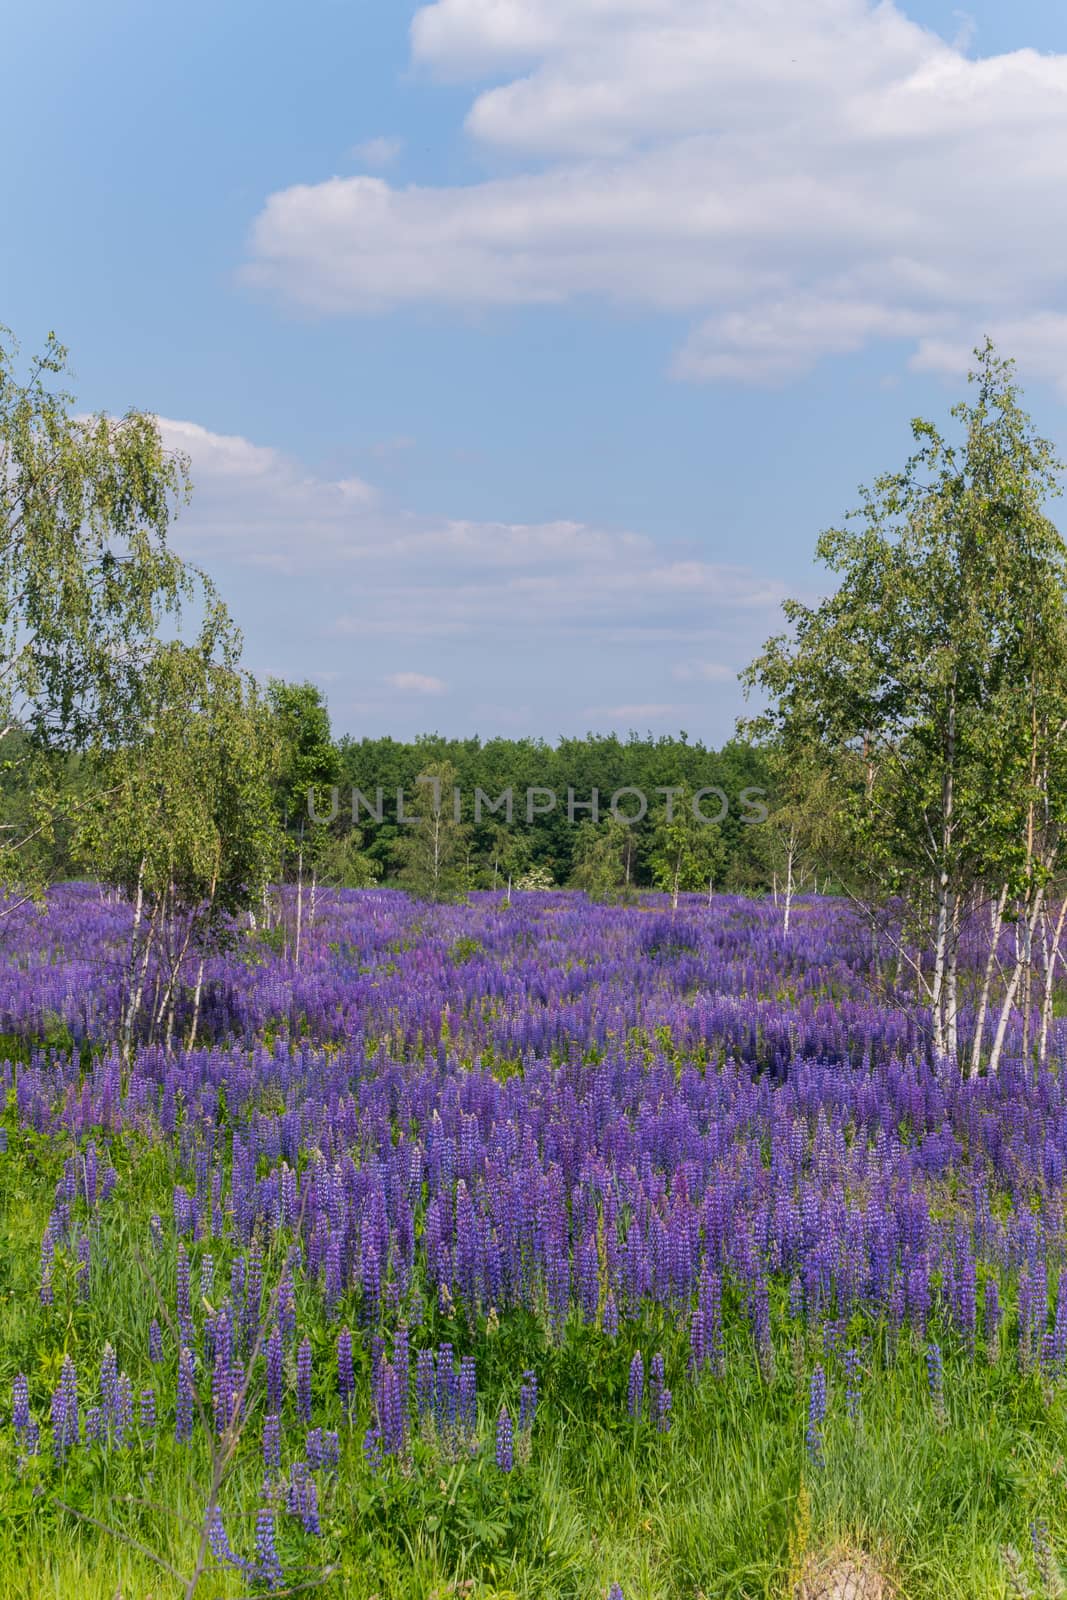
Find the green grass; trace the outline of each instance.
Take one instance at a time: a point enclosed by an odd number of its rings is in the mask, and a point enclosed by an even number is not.
[[[825,1354],[813,1335],[778,1340],[772,1379],[761,1374],[737,1305],[728,1304],[726,1376],[686,1380],[686,1330],[661,1311],[613,1339],[573,1323],[555,1344],[542,1320],[524,1311],[470,1327],[432,1312],[412,1343],[451,1341],[478,1357],[483,1452],[457,1465],[420,1441],[410,1464],[370,1476],[361,1454],[365,1415],[346,1430],[333,1392],[333,1345],[341,1322],[358,1323],[354,1303],[328,1324],[310,1293],[297,1289],[300,1326],[313,1334],[317,1423],[343,1429],[339,1482],[322,1500],[323,1539],[305,1537],[284,1517],[281,1545],[290,1575],[338,1568],[313,1594],[362,1600],[438,1595],[556,1600],[592,1600],[618,1581],[627,1600],[780,1600],[802,1544],[815,1551],[846,1541],[874,1552],[907,1600],[982,1600],[1007,1593],[1002,1546],[1028,1551],[1030,1520],[1044,1518],[1063,1558],[1067,1525],[1067,1393],[1003,1357],[972,1356],[945,1335],[945,1417],[940,1419],[929,1395],[924,1350],[907,1337],[890,1357],[882,1329],[855,1322],[849,1338],[868,1336],[859,1424],[846,1414],[844,1376],[835,1357],[826,1360],[830,1391],[822,1468],[811,1464],[805,1446],[809,1374]],[[119,1188],[101,1216],[90,1301],[77,1300],[71,1261],[57,1265],[54,1306],[39,1304],[39,1243],[65,1153],[60,1144],[15,1130],[9,1114],[10,1149],[0,1168],[0,1595],[11,1600],[114,1600],[178,1595],[181,1586],[130,1544],[59,1508],[59,1500],[151,1548],[184,1573],[192,1569],[210,1464],[204,1441],[182,1448],[173,1439],[174,1362],[155,1370],[147,1361],[147,1327],[157,1305],[136,1253],[148,1258],[173,1304],[174,1247],[153,1254],[147,1242],[150,1214],[169,1214],[175,1153],[130,1137],[113,1145]],[[161,1432],[122,1451],[80,1449],[59,1472],[47,1453],[20,1472],[10,1426],[11,1381],[16,1371],[27,1372],[35,1414],[42,1419],[65,1352],[77,1362],[83,1401],[108,1339],[137,1391],[151,1383],[159,1390]],[[515,1410],[520,1373],[528,1365],[539,1373],[541,1404],[529,1461],[504,1478],[493,1461],[493,1421],[502,1398]],[[634,1349],[664,1352],[675,1400],[673,1428],[664,1436],[626,1416],[627,1373]],[[222,1496],[234,1546],[249,1555],[262,1478],[259,1414],[253,1414]],[[224,1598],[250,1592],[235,1572],[205,1578],[197,1596]],[[230,1246],[215,1241],[192,1248],[194,1287],[200,1257],[210,1248],[220,1288],[228,1282]],[[300,1452],[304,1432],[291,1414],[286,1421],[286,1457]]]

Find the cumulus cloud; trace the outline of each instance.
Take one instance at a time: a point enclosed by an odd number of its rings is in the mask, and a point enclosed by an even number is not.
[[[439,0],[418,10],[411,28],[412,58],[425,71],[475,85],[465,125],[473,141],[519,168],[469,185],[397,186],[367,175],[300,184],[269,196],[254,226],[246,275],[252,283],[326,313],[372,312],[410,303],[478,307],[561,303],[586,296],[644,309],[692,313],[693,329],[674,359],[673,374],[691,380],[785,383],[827,354],[852,352],[876,340],[905,340],[925,365],[942,366],[995,325],[1034,331],[1019,353],[1042,374],[1052,367],[1033,320],[1063,314],[1061,256],[1067,245],[1067,216],[1060,202],[1067,173],[1067,56],[1024,49],[987,58],[970,58],[964,35],[948,42],[910,18],[901,4],[863,0]]]

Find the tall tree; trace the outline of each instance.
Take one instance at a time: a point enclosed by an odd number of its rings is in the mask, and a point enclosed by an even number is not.
[[[959,935],[968,915],[984,902],[1015,903],[1028,949],[1060,846],[1057,743],[1067,725],[1067,549],[1044,509],[1058,489],[1059,464],[1022,409],[1011,365],[987,341],[970,376],[974,397],[952,408],[958,436],[950,440],[930,421],[913,422],[916,450],[901,471],[883,476],[864,494],[856,528],[831,529],[818,542],[817,555],[840,580],[838,589],[814,609],[792,601],[786,607],[793,631],[770,641],[747,672],[747,683],[767,696],[768,709],[748,725],[790,747],[821,753],[849,790],[842,813],[849,820],[860,877],[856,899],[869,909],[902,900],[909,912],[899,942],[930,1012],[932,1049],[938,1057],[959,1054]],[[995,1069],[1024,963],[1018,965],[999,1017],[989,1063]],[[983,1048],[980,1024],[972,1060]]]
[[[427,764],[416,780],[415,793],[405,800],[406,822],[397,847],[401,862],[400,882],[414,897],[434,902],[464,899],[469,887],[468,828],[457,817],[454,799],[457,773],[450,762],[434,761]]]
[[[197,1033],[206,954],[234,935],[233,918],[257,904],[278,857],[278,831],[270,796],[275,753],[272,720],[252,680],[237,670],[235,641],[220,618],[192,646],[173,641],[158,648],[145,670],[144,697],[148,713],[129,742],[96,758],[100,769],[94,802],[80,820],[80,845],[95,873],[125,890],[134,908],[122,1036],[127,1055],[136,1036],[171,1042],[182,993],[191,989],[190,1043]]]
[[[664,797],[655,817],[650,863],[654,882],[658,888],[671,894],[672,909],[677,908],[681,891],[710,890],[716,876],[722,872],[727,858],[719,824],[710,820],[701,820],[693,810],[693,792],[684,784],[671,794]]]
[[[166,542],[170,523],[188,489],[187,463],[164,449],[156,418],[133,410],[121,418],[76,415],[72,395],[56,384],[66,369],[66,352],[51,334],[42,355],[21,371],[13,339],[0,329],[0,752],[21,732],[21,780],[39,802],[55,801],[54,770],[40,756],[90,745],[115,749],[131,734],[143,712],[144,665],[163,620],[199,595],[210,605],[214,595],[205,576],[181,561]],[[0,886],[38,893],[48,877],[48,854],[36,848],[48,826],[48,803],[29,806],[22,825],[9,823],[0,834]]]

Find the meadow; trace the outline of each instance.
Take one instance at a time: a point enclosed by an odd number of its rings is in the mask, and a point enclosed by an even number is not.
[[[206,963],[197,1048],[117,1050],[129,956],[130,905],[91,884],[72,884],[9,917],[0,980],[0,1594],[13,1600],[284,1594],[489,1600],[784,1600],[788,1596],[962,1600],[1062,1593],[1067,1543],[1067,1110],[1064,1022],[1053,1022],[1048,1065],[1023,1064],[1018,1016],[998,1075],[970,1080],[930,1061],[927,1024],[880,947],[840,901],[800,898],[788,934],[771,899],[643,896],[636,906],[600,906],[575,893],[474,894],[468,904],[427,906],[390,890],[323,892],[293,963],[291,890],[274,929],[244,930]],[[969,932],[970,967],[982,959],[980,929]]]

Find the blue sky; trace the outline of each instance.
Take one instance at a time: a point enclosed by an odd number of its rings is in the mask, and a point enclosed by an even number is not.
[[[1015,357],[1037,420],[1067,456],[1067,208],[1067,19],[1051,0],[866,5],[863,0],[439,0],[434,4],[188,0],[179,13],[126,0],[44,0],[7,18],[1,122],[9,155],[0,182],[0,315],[30,352],[52,327],[69,346],[81,405],[157,412],[169,442],[189,452],[196,489],[174,541],[214,573],[243,629],[252,670],[320,682],[339,732],[562,733],[615,727],[724,739],[741,704],[733,675],[776,624],[783,594],[819,590],[810,555],[817,533],[855,503],[857,486],[905,455],[912,414],[942,415],[962,390],[968,351],[988,330]]]

